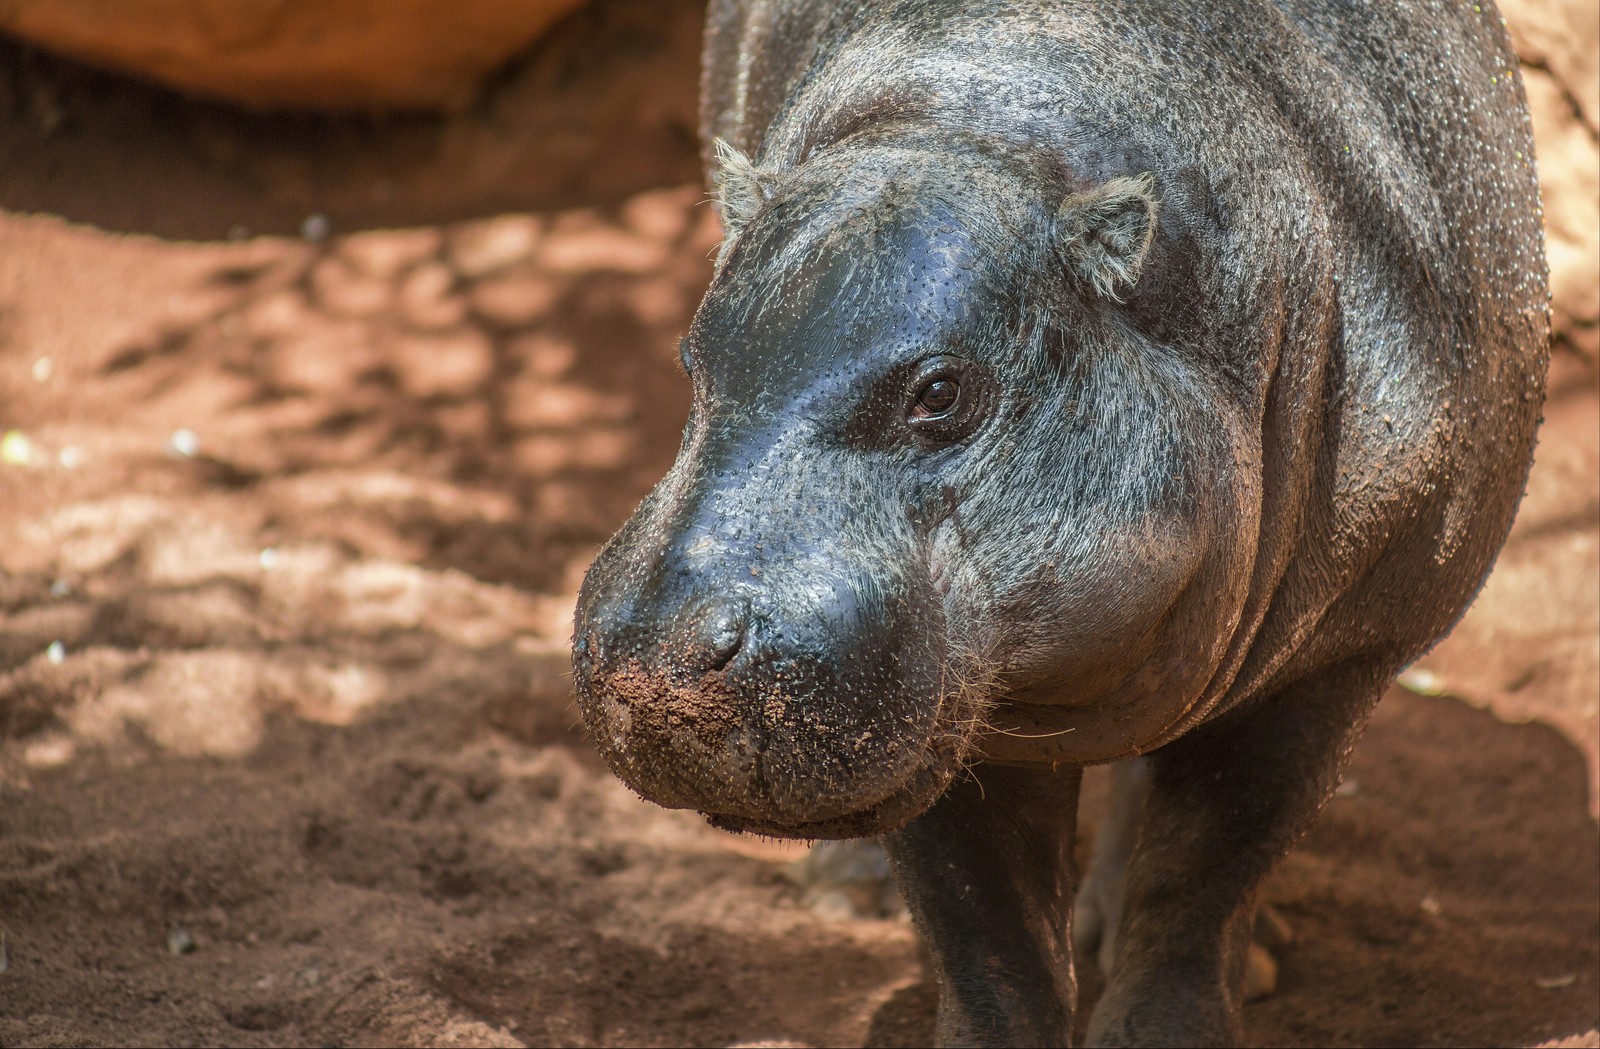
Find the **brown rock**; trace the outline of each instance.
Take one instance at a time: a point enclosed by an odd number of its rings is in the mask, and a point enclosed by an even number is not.
[[[1600,143],[1575,113],[1567,96],[1549,73],[1536,69],[1524,69],[1524,81],[1532,115],[1545,216],[1552,299],[1552,332],[1592,360],[1596,357],[1596,334],[1600,327]]]
[[[524,49],[558,19],[580,6],[583,0],[455,0],[447,5],[430,0],[0,0],[0,30],[80,60],[148,77],[180,89],[261,108],[368,110],[456,109],[470,101],[484,76]]]
[[[1600,61],[1600,15],[1593,0],[1498,0],[1522,66],[1523,77],[1532,116],[1545,217],[1552,298],[1552,335],[1558,345],[1566,344],[1593,362],[1600,353],[1600,209]]]
[[[1591,132],[1600,132],[1600,15],[1593,0],[1500,0],[1499,6],[1511,33],[1514,47],[1524,63],[1547,70],[1579,111]]]

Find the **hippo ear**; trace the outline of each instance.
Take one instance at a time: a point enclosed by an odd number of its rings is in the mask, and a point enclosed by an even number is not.
[[[756,166],[748,156],[723,139],[719,138],[713,142],[714,169],[712,173],[713,193],[724,228],[724,236],[718,256],[718,265],[743,227],[772,193],[773,178],[770,172]]]
[[[1100,295],[1120,303],[1119,286],[1131,287],[1136,283],[1154,236],[1159,205],[1154,193],[1154,178],[1149,172],[1136,177],[1117,177],[1091,190],[1067,197],[1058,211],[1058,238],[1071,272]]]

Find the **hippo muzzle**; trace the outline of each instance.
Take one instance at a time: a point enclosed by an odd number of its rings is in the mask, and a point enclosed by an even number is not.
[[[720,826],[781,836],[842,837],[882,832],[916,815],[939,795],[959,767],[963,739],[951,724],[960,697],[941,686],[943,610],[933,589],[877,578],[822,540],[761,532],[759,520],[778,532],[814,505],[751,517],[748,504],[772,498],[738,486],[731,491],[707,490],[704,463],[688,448],[675,471],[595,561],[580,595],[574,642],[574,667],[580,706],[598,747],[619,777],[637,792],[664,806],[697,810]],[[813,486],[792,482],[774,490],[805,492]]]

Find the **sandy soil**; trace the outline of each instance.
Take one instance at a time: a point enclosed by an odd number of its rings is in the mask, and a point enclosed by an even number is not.
[[[231,117],[30,57],[0,109],[0,153],[21,159],[0,184],[0,928],[0,1044],[812,1044],[918,1045],[930,1034],[934,998],[905,922],[807,907],[786,872],[797,847],[734,837],[637,800],[608,775],[581,736],[566,674],[571,602],[588,559],[673,458],[689,391],[673,360],[717,234],[681,126],[693,95],[671,86],[683,46],[646,47],[650,5],[613,3],[586,30],[634,41],[633,60],[663,77],[654,122],[607,153],[576,146],[537,167],[522,143],[565,117],[497,101],[456,123],[383,125]],[[1600,648],[1600,427],[1593,365],[1561,354],[1531,492],[1501,566],[1469,619],[1383,703],[1340,797],[1267,891],[1295,928],[1276,995],[1246,1009],[1253,1043],[1295,1045],[1600,1044],[1600,842],[1595,821]],[[511,76],[502,97],[607,78],[544,57]]]

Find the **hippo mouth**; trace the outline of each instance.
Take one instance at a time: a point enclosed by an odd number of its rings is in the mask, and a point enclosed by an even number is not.
[[[962,767],[973,741],[962,695],[943,693],[934,682],[899,680],[897,690],[878,680],[868,689],[837,678],[797,689],[792,666],[775,674],[769,665],[756,675],[736,673],[732,666],[709,673],[683,674],[651,660],[595,661],[588,646],[580,645],[574,665],[579,704],[598,750],[618,777],[639,795],[664,807],[698,811],[718,828],[791,838],[839,838],[875,835],[896,829],[933,805]]]
[[[806,718],[763,719],[776,704],[760,702],[722,682],[700,681],[688,688],[636,671],[600,681],[580,679],[579,700],[599,751],[616,774],[639,795],[664,807],[697,810],[718,828],[791,838],[841,838],[880,834],[899,827],[933,804],[961,767],[969,743],[936,713],[920,730],[897,717],[899,733],[881,724],[828,725]]]
[[[937,773],[930,769],[879,802],[825,819],[788,821],[742,815],[729,815],[705,811],[700,812],[712,826],[725,831],[756,834],[770,837],[808,840],[825,839],[842,839],[877,836],[897,830],[927,810],[944,793],[960,766],[953,762],[944,772]]]

